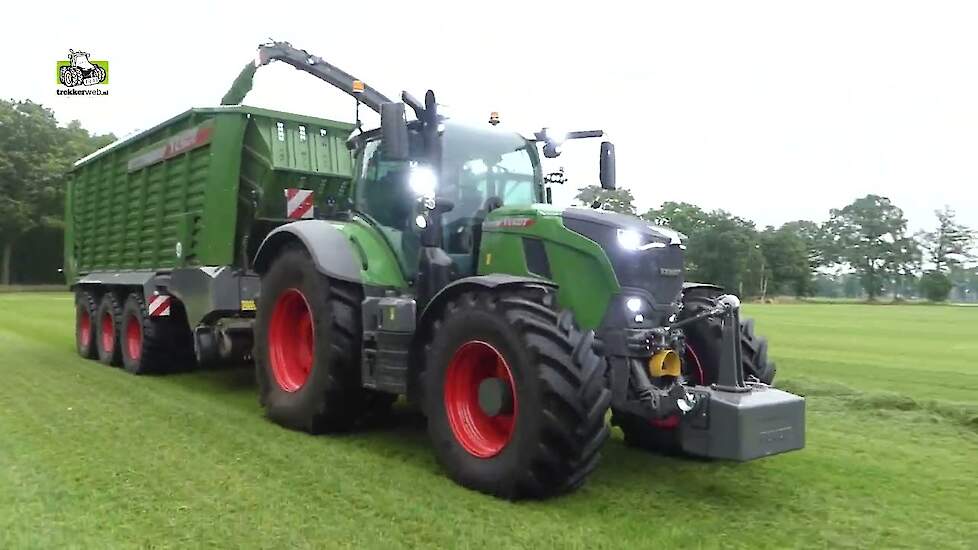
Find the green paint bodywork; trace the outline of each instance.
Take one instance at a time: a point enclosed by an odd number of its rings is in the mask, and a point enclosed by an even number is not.
[[[558,285],[558,305],[572,311],[579,325],[587,329],[597,328],[612,296],[620,292],[619,284],[607,255],[597,243],[564,227],[561,215],[562,210],[545,203],[527,206],[506,206],[493,211],[487,218],[487,222],[509,218],[527,218],[533,222],[525,226],[501,226],[484,229],[480,251],[479,274],[504,273],[525,276],[541,276],[528,271],[521,240],[525,237],[536,238],[543,242],[551,269],[551,280]]]
[[[408,286],[392,245],[379,231],[359,216],[353,216],[353,220],[348,222],[334,221],[330,222],[332,226],[340,230],[349,238],[355,252],[361,260],[361,279],[363,283],[370,286],[397,289],[405,292]]]

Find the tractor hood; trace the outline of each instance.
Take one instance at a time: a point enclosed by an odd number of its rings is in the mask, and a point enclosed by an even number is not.
[[[575,224],[594,224],[612,228],[633,231],[648,238],[649,242],[654,241],[669,245],[674,244],[681,245],[684,235],[666,227],[655,225],[635,216],[617,213],[610,211],[586,208],[568,208],[563,211],[562,215],[565,221],[565,225],[570,221]]]
[[[660,313],[655,320],[660,322],[673,311],[680,298],[684,276],[684,254],[683,235],[668,228],[654,225],[637,217],[600,210],[580,208],[568,208],[561,213],[563,224],[567,229],[582,235],[595,242],[605,251],[624,294],[636,289],[651,302],[650,306]]]

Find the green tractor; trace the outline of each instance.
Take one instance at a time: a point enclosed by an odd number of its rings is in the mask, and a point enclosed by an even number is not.
[[[296,221],[271,230],[255,255],[254,270],[262,276],[254,334],[254,353],[261,401],[271,419],[287,427],[313,433],[352,430],[367,416],[386,410],[400,394],[421,407],[438,460],[453,480],[467,487],[506,498],[545,497],[577,488],[596,466],[611,423],[621,427],[627,444],[655,451],[743,461],[804,447],[804,399],[770,387],[776,369],[751,321],[739,321],[739,301],[715,285],[685,282],[683,235],[634,217],[597,209],[553,207],[540,156],[556,157],[563,140],[603,135],[599,130],[556,135],[544,130],[528,138],[493,126],[465,126],[440,115],[431,90],[422,103],[405,92],[397,103],[322,60],[281,42],[261,47],[256,66],[280,59],[335,85],[381,115],[381,128],[356,133],[349,141],[355,164],[355,180],[327,199],[331,207],[323,219]],[[615,188],[613,145],[605,141],[600,148],[600,183],[606,190]],[[255,70],[248,67],[224,102],[235,102]],[[405,105],[416,116],[408,123]]]

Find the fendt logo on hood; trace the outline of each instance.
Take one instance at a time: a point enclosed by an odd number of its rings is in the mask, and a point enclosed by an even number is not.
[[[509,228],[524,228],[532,226],[536,219],[529,217],[507,217],[494,220],[485,221],[483,225],[484,229]]]
[[[88,52],[69,50],[68,59],[57,61],[57,82],[60,86],[57,91],[57,95],[107,95],[109,91],[104,88],[109,82],[109,63],[105,60],[91,60]]]

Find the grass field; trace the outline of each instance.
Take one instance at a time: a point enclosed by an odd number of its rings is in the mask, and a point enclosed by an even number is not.
[[[280,429],[262,418],[248,368],[138,378],[76,357],[73,350],[72,299],[68,294],[0,294],[0,548],[115,547],[374,547],[503,548],[877,547],[976,548],[978,537],[978,308],[838,305],[750,305],[761,332],[769,335],[783,386],[808,394],[808,447],[803,451],[741,465],[666,458],[626,449],[617,433],[605,448],[603,464],[581,491],[551,501],[510,504],[462,489],[442,475],[428,447],[421,418],[402,409],[386,425],[343,437],[313,437]]]

